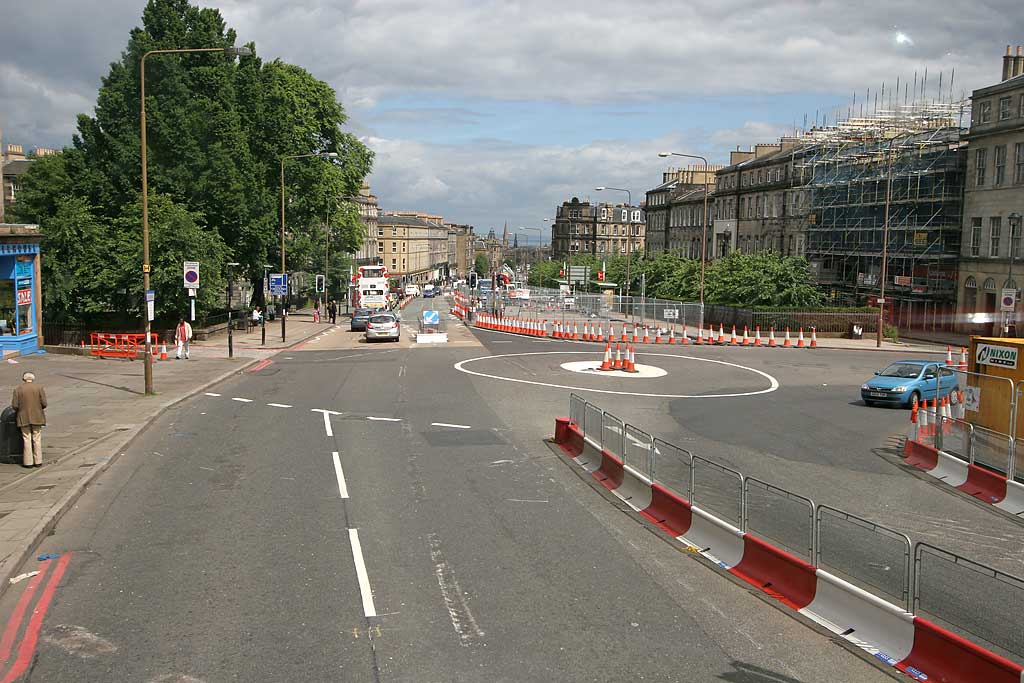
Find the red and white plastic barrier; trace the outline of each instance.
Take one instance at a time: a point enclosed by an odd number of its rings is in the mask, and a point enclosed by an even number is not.
[[[896,669],[916,679],[969,683],[1024,683],[1024,668],[927,620],[910,613],[717,518],[624,465],[620,459],[590,442],[568,418],[560,417],[556,419],[554,441],[566,455],[637,512],[724,569]]]

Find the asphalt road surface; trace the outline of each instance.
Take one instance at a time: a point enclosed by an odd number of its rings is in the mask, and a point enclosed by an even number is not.
[[[747,588],[711,570],[631,518],[544,444],[556,415],[568,414],[569,386],[631,394],[583,392],[590,400],[649,431],[742,470],[859,514],[883,513],[910,532],[948,536],[952,520],[975,533],[956,539],[1007,565],[1020,555],[1020,527],[898,470],[882,451],[906,423],[906,412],[857,406],[855,386],[889,358],[868,354],[703,351],[673,350],[647,361],[669,371],[661,380],[606,380],[561,370],[561,363],[584,358],[574,346],[489,333],[453,332],[453,346],[416,346],[410,333],[423,300],[406,309],[402,343],[364,344],[344,326],[181,404],[154,423],[63,519],[38,552],[59,554],[36,583],[23,580],[0,600],[8,651],[27,654],[22,669],[6,665],[7,680],[153,681],[727,681],[744,683],[890,680],[889,674],[794,619]]]

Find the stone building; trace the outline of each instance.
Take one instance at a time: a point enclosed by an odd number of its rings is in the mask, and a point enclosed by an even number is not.
[[[428,283],[442,278],[447,268],[448,258],[448,230],[440,216],[410,212],[383,212],[378,217],[378,253],[390,275],[400,279],[402,283]]]
[[[354,255],[356,265],[378,265],[381,261],[382,252],[378,244],[379,233],[378,224],[379,209],[377,197],[371,193],[369,184],[363,183],[358,194],[350,199],[358,204],[360,217],[366,228],[364,242]]]
[[[552,228],[552,257],[558,259],[584,253],[597,257],[633,254],[642,255],[645,250],[645,210],[638,206],[629,206],[625,204],[602,203],[594,205],[574,197],[570,201],[564,202],[556,211],[555,221]]]
[[[961,331],[982,334],[1001,333],[1002,325],[1009,323],[1010,333],[1017,334],[1013,316],[1000,311],[999,296],[1002,289],[1014,289],[1020,299],[1018,280],[1024,281],[1024,265],[1021,261],[1022,217],[1024,213],[1024,56],[1019,45],[1015,52],[1008,46],[1003,60],[1002,79],[999,83],[976,90],[972,93],[971,125],[967,135],[968,150],[958,282],[957,326]]]

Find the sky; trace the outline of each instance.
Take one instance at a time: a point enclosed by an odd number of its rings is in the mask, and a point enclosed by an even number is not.
[[[629,189],[636,204],[668,168],[690,162],[658,158],[661,150],[694,154],[725,164],[730,149],[771,142],[805,124],[847,113],[857,92],[858,111],[867,94],[928,75],[927,96],[938,97],[938,73],[943,73],[942,96],[959,98],[998,81],[1006,44],[1024,44],[1024,17],[1017,0],[947,1],[849,0],[689,0],[607,1],[302,0],[198,0],[198,4],[219,8],[241,43],[254,41],[260,57],[296,63],[333,86],[350,117],[348,129],[377,153],[370,183],[383,209],[422,211],[487,230],[547,227],[558,204],[574,196],[599,201],[623,201],[625,193],[594,190],[597,185]],[[141,23],[143,0],[34,0],[0,7],[0,121],[5,143],[57,148],[69,144],[78,113],[92,113],[100,80],[127,44],[129,31]],[[534,230],[521,232],[520,241],[539,238]]]

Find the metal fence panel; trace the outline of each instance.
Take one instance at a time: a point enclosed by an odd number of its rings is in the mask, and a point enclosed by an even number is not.
[[[971,462],[971,457],[974,429],[973,425],[965,421],[953,418],[943,417],[940,421],[940,428],[937,433],[937,441],[936,446],[945,452],[967,462]]]
[[[624,463],[645,476],[649,481],[653,481],[653,439],[649,434],[626,423],[625,428],[624,455]]]
[[[737,471],[701,457],[693,455],[692,480],[692,497],[691,502],[699,507],[715,514],[720,518],[737,527],[742,527],[743,475]]]
[[[577,395],[570,393],[570,412],[569,416],[572,423],[576,424],[579,429],[585,434],[584,424],[586,401]]]
[[[828,506],[818,506],[815,518],[815,565],[835,573],[870,592],[880,591],[910,610],[911,543],[909,538],[900,533],[851,514]]]
[[[624,429],[623,422],[613,415],[605,411],[603,416],[602,445],[603,449],[616,456],[622,458],[624,454]]]
[[[1013,448],[1013,440],[1009,435],[1000,433],[980,427],[974,427],[974,437],[973,462],[1006,474],[1009,470],[1010,459]]]
[[[600,447],[603,443],[603,411],[596,406],[587,402],[585,406],[584,415],[584,435],[589,438]]]
[[[743,482],[744,505],[744,530],[752,532],[766,540],[775,542],[791,553],[809,562],[813,560],[814,503],[809,499],[763,481],[748,477]]]
[[[980,639],[993,646],[996,651],[1018,661],[1024,661],[1024,630],[1021,626],[1021,616],[1024,612],[1024,579],[1007,574],[919,541],[914,547],[915,575],[913,607],[914,613],[945,625],[955,632],[973,640]]]
[[[687,450],[664,441],[658,438],[654,438],[653,443],[654,452],[652,462],[652,479],[688,501],[691,499],[692,473],[692,454]]]

